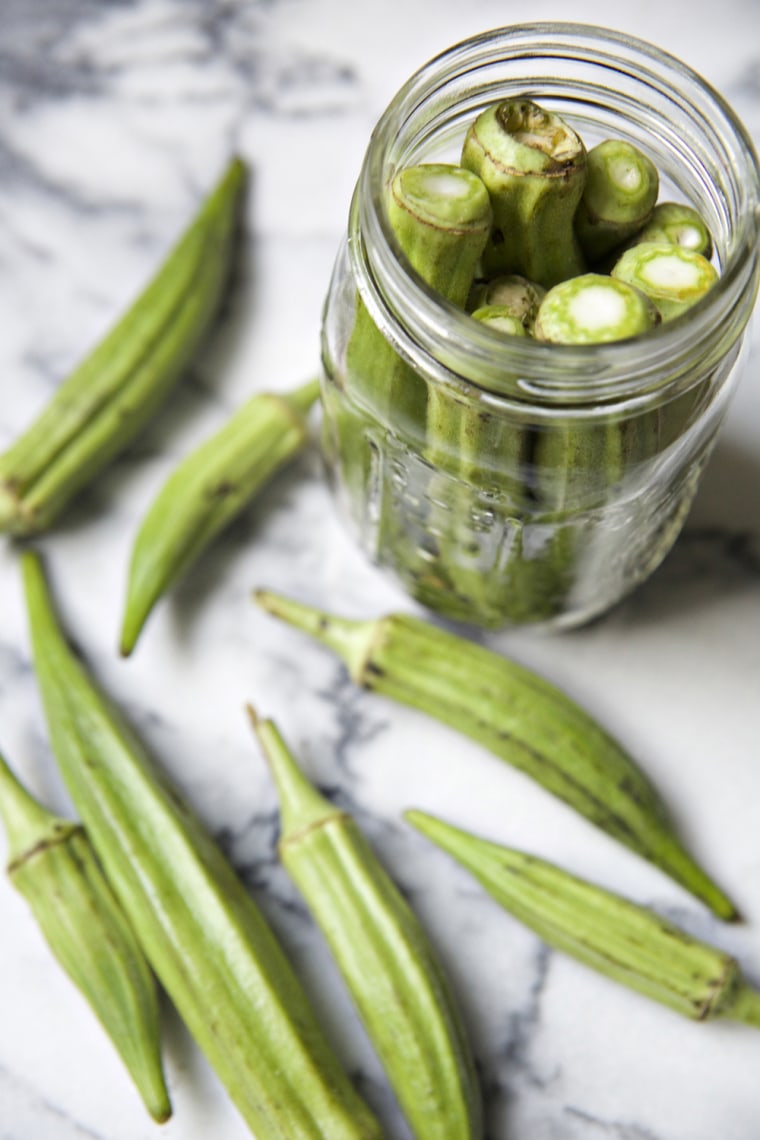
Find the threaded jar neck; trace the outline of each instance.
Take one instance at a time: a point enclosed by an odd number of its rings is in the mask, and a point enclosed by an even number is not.
[[[751,141],[730,107],[700,76],[673,57],[640,40],[595,27],[560,23],[542,23],[501,28],[465,42],[431,60],[402,87],[377,124],[364,163],[351,212],[349,250],[356,282],[372,318],[400,354],[428,380],[458,389],[476,387],[496,394],[496,398],[545,408],[604,406],[660,400],[665,393],[704,377],[731,353],[747,323],[758,288],[760,216],[760,172]],[[390,229],[383,191],[395,169],[421,162],[458,162],[466,127],[491,103],[524,95],[563,116],[581,135],[589,147],[607,137],[624,138],[646,152],[661,172],[661,198],[685,200],[701,213],[712,230],[721,277],[705,298],[680,318],[632,340],[589,346],[564,346],[503,337],[435,295],[407,263]]]

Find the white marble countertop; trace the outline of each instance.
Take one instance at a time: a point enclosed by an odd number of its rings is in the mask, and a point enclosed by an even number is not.
[[[315,371],[321,303],[368,133],[397,86],[428,57],[461,38],[520,18],[518,6],[488,1],[217,0],[4,0],[0,55],[0,449],[22,429],[59,380],[141,286],[233,149],[247,158],[252,170],[245,263],[224,325],[154,424],[41,543],[65,621],[98,677],[227,850],[289,949],[341,1054],[393,1137],[408,1136],[320,940],[275,857],[275,796],[241,710],[248,699],[274,717],[315,779],[355,814],[427,925],[461,997],[486,1091],[489,1140],[759,1140],[760,1132],[760,1033],[734,1024],[692,1025],[547,950],[400,820],[404,807],[421,806],[501,842],[523,846],[645,902],[736,954],[750,978],[760,985],[760,754],[760,348],[757,317],[750,360],[684,533],[656,576],[613,613],[586,629],[559,635],[504,634],[488,640],[565,687],[627,744],[672,804],[684,837],[744,911],[744,925],[723,927],[673,884],[474,745],[417,714],[355,689],[329,654],[255,610],[250,589],[265,584],[360,617],[410,604],[354,550],[335,514],[314,454],[277,479],[155,615],[133,660],[118,660],[116,644],[128,555],[137,523],[174,462],[255,389],[287,389]],[[166,1009],[166,1064],[176,1114],[163,1129],[151,1123],[90,1011],[52,960],[20,896],[0,883],[0,1137],[4,1140],[238,1140],[248,1132],[175,1015]],[[614,8],[600,0],[578,0],[572,18],[638,34],[681,56],[722,90],[760,143],[760,6],[756,0],[725,0],[720,6],[648,0]],[[33,675],[14,546],[0,544],[0,747],[31,787],[55,809],[69,804],[50,755]],[[530,19],[566,18],[568,5],[535,0]]]

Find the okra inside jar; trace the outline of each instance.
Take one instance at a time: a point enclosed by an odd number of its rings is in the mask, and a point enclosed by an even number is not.
[[[323,329],[323,444],[336,498],[367,554],[395,574],[413,596],[445,615],[492,628],[513,624],[574,625],[606,610],[649,574],[669,550],[683,523],[738,373],[743,332],[757,291],[758,168],[748,138],[732,113],[694,73],[655,48],[602,30],[560,24],[502,29],[458,46],[427,65],[404,86],[380,120],[369,146],[327,299]],[[689,206],[679,221],[654,203]],[[709,244],[693,245],[701,226]]]

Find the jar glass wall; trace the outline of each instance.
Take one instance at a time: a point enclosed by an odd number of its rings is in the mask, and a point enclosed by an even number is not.
[[[751,143],[730,109],[695,73],[653,47],[611,32],[574,25],[545,24],[502,29],[464,43],[430,62],[405,85],[382,116],[370,142],[327,298],[323,326],[323,447],[335,495],[361,546],[374,561],[392,571],[414,597],[444,615],[492,628],[513,624],[574,625],[604,611],[650,574],[669,550],[681,528],[741,366],[743,334],[757,293],[760,178]],[[590,146],[607,137],[627,139],[646,153],[660,170],[661,199],[684,200],[697,208],[712,230],[720,279],[707,296],[681,317],[637,339],[589,346],[564,346],[502,336],[434,294],[403,257],[388,220],[384,192],[394,172],[416,162],[458,162],[467,127],[483,109],[501,99],[527,97],[562,116]]]

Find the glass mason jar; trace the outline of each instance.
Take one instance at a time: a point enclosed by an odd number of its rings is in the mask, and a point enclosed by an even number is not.
[[[384,113],[371,137],[327,298],[323,326],[323,448],[336,498],[366,554],[397,577],[411,595],[442,615],[491,628],[527,623],[560,628],[578,624],[606,610],[651,573],[672,546],[683,523],[740,370],[743,334],[757,293],[760,175],[751,142],[729,107],[696,73],[654,47],[610,31],[569,24],[536,24],[504,28],[462,43],[433,60],[407,82]],[[553,345],[500,335],[433,293],[406,261],[395,239],[385,205],[385,190],[395,170],[421,162],[458,162],[467,127],[484,108],[501,100],[525,96],[562,115],[590,147],[608,136],[626,139],[650,155],[661,176],[660,200],[682,200],[697,208],[712,231],[720,279],[704,299],[682,316],[637,339],[587,346]]]

